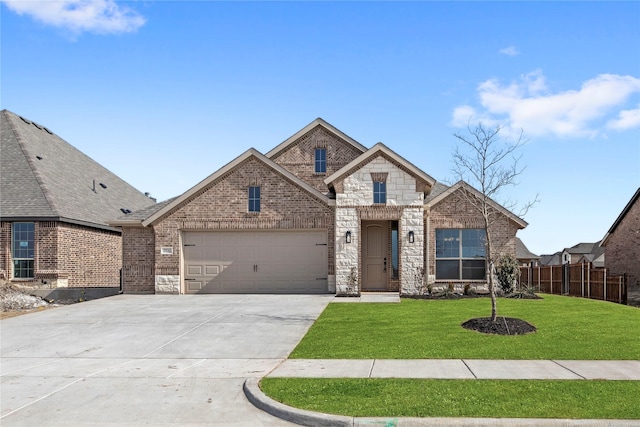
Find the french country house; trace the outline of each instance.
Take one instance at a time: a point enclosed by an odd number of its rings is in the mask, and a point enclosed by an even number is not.
[[[0,113],[1,131],[0,162],[0,279],[46,289],[88,287],[92,288],[103,287],[119,288],[122,250],[121,229],[106,224],[108,220],[129,211],[135,211],[154,205],[154,201],[128,184],[43,126],[3,109]]]
[[[126,293],[332,293],[339,295],[357,295],[363,292],[395,292],[404,295],[420,294],[427,285],[469,284],[483,286],[486,282],[483,221],[469,200],[480,193],[462,181],[450,187],[442,184],[382,143],[367,148],[319,117],[266,154],[250,149],[181,195],[150,207],[124,215],[109,222],[123,230],[123,288]],[[498,204],[493,204],[498,219],[493,223],[494,246],[497,252],[516,255],[516,232],[528,224]]]

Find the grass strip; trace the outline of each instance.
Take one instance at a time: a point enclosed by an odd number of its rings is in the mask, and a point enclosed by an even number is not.
[[[536,326],[538,332],[517,336],[488,335],[464,329],[459,325],[472,318],[490,316],[490,298],[447,300],[424,300],[402,299],[401,304],[381,304],[371,303],[349,304],[333,303],[328,306],[290,356],[290,358],[397,359],[519,359],[542,360],[549,359],[572,360],[640,360],[640,334],[635,332],[640,321],[640,309],[602,301],[542,294],[543,300],[498,299],[498,315],[520,318]]]
[[[407,379],[350,379],[266,378],[261,381],[261,388],[270,397],[287,405],[313,411],[360,417],[468,417],[491,418],[552,418],[585,419],[640,419],[640,406],[636,397],[640,394],[640,381],[528,380],[429,380]]]

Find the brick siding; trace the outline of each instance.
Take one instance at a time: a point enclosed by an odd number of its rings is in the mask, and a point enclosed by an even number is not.
[[[323,193],[327,193],[328,189],[324,179],[340,169],[362,154],[360,150],[318,125],[290,145],[283,151],[274,156],[272,160],[315,188]],[[326,174],[315,174],[315,148],[326,148]]]
[[[182,230],[193,231],[205,230],[306,229],[326,229],[328,236],[328,274],[334,274],[334,213],[332,208],[261,162],[254,158],[250,158],[184,202],[170,213],[153,224],[154,235],[155,275],[179,275],[181,252],[179,235]],[[261,189],[261,212],[248,212],[248,189],[249,185],[259,185]],[[140,243],[133,237],[127,237],[124,242],[126,252]],[[161,247],[172,247],[173,255],[160,255]],[[153,278],[144,279],[145,289]],[[134,230],[126,229],[125,235]],[[151,258],[146,254],[145,259]]]
[[[428,240],[429,260],[428,273],[435,276],[436,254],[436,229],[484,229],[484,224],[482,216],[475,206],[469,202],[462,190],[458,190],[433,207],[425,218],[425,234],[429,230]],[[505,253],[515,256],[515,238],[518,226],[506,216],[498,214],[491,228],[491,233],[494,257]]]
[[[98,229],[72,224],[50,221],[34,222],[34,282],[42,283],[64,279],[69,287],[119,287],[122,255],[121,236],[119,232]],[[0,247],[0,274],[10,279],[12,269],[11,240],[12,222],[3,222],[0,227],[1,242]]]
[[[628,300],[630,304],[640,305],[640,263],[637,261],[640,260],[640,198],[633,205],[608,239],[605,248],[605,265],[612,274],[627,274],[627,284]]]
[[[122,243],[123,251],[123,264],[122,269],[123,291],[126,293],[154,293],[155,247],[155,236],[153,228],[138,226],[136,227],[123,227],[123,239]]]

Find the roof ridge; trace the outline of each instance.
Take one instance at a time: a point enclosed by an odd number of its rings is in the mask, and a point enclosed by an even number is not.
[[[2,111],[16,140],[33,175],[36,180],[45,200],[52,212],[56,215],[61,215],[52,200],[52,194],[44,181],[41,173],[37,169],[30,152],[27,148],[21,135],[17,130],[13,120],[18,119],[22,119],[22,117],[6,109],[2,110]]]

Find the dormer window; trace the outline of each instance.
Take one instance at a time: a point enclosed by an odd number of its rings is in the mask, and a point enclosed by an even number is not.
[[[315,173],[319,174],[323,174],[326,173],[326,148],[316,148],[315,151]]]
[[[386,182],[382,181],[373,181],[373,192],[374,204],[386,204]]]

